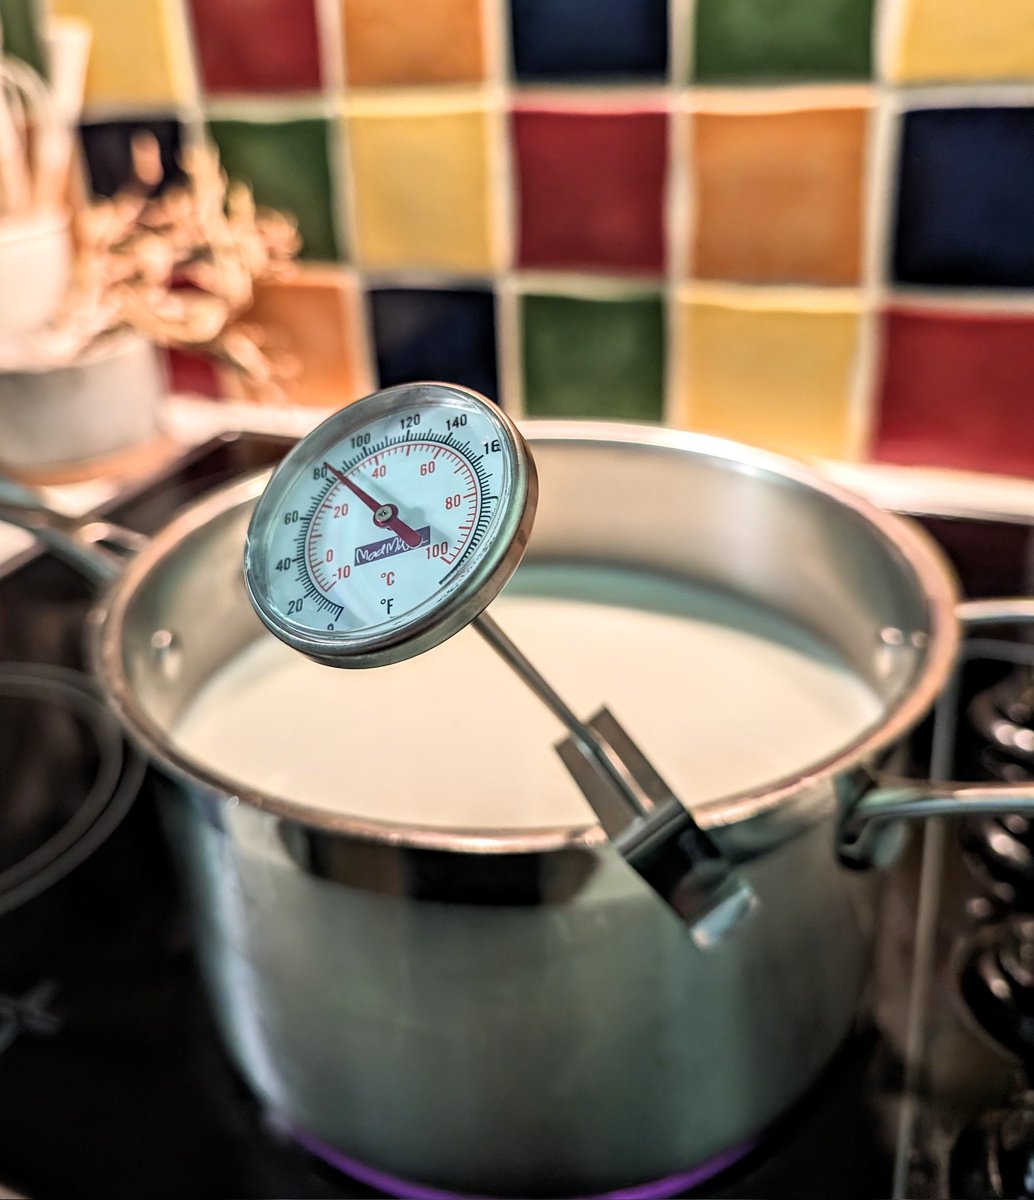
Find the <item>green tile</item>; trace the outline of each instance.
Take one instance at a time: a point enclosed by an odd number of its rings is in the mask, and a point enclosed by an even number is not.
[[[2,29],[4,54],[22,59],[38,71],[44,73],[43,49],[40,32],[42,15],[38,0],[0,0],[0,25]]]
[[[526,412],[533,416],[660,421],[663,407],[664,319],[661,297],[655,296],[600,300],[551,295],[526,295],[522,302],[523,353]]]
[[[697,80],[703,82],[856,79],[871,75],[873,0],[697,0],[694,42]]]
[[[257,203],[288,211],[297,216],[303,240],[302,257],[317,260],[340,259],[344,250],[338,244],[333,218],[334,200],[328,161],[328,122],[320,118],[283,122],[258,122],[231,120],[212,120],[208,127],[219,150],[223,165],[230,178],[242,179],[252,183]]]

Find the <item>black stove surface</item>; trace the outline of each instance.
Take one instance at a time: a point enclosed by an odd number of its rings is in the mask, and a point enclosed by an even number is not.
[[[0,1182],[32,1196],[363,1197],[383,1194],[339,1173],[287,1139],[266,1117],[238,1078],[221,1048],[200,984],[177,884],[158,824],[149,779],[130,815],[106,844],[60,884],[0,919]],[[722,1197],[890,1197],[899,1137],[915,915],[919,883],[919,848],[915,844],[884,887],[872,993],[852,1038],[813,1089],[745,1159],[692,1194]],[[915,1101],[908,1195],[947,1196],[948,1153],[959,1129],[984,1109],[1007,1100],[1024,1080],[1017,1064],[980,1033],[958,999],[958,946],[988,919],[952,831],[934,990],[931,1071]],[[0,659],[82,666],[81,626],[92,597],[74,572],[47,555],[26,555],[0,573]],[[157,530],[183,503],[218,483],[276,461],[291,444],[286,438],[246,435],[216,441],[187,456],[171,472],[111,508],[110,517],[146,534]],[[931,521],[928,526],[946,547],[972,596],[1028,591],[1029,529],[991,522]],[[921,732],[915,750],[920,769],[925,748]],[[970,690],[988,682],[978,671]]]

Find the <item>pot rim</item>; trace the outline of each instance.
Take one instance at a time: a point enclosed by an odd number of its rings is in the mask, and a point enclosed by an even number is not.
[[[731,826],[772,812],[878,755],[908,732],[931,708],[953,668],[961,635],[956,610],[958,591],[952,568],[931,539],[906,521],[818,474],[804,463],[726,439],[690,432],[621,423],[542,420],[517,422],[528,442],[627,444],[718,459],[738,470],[774,475],[780,481],[814,491],[851,510],[873,526],[915,580],[929,614],[928,639],[916,678],[874,722],[835,752],[807,765],[804,771],[692,806],[693,816],[703,828]],[[130,734],[157,763],[172,774],[260,810],[362,841],[412,848],[470,853],[538,853],[578,845],[597,845],[608,840],[599,825],[470,830],[368,819],[334,812],[247,787],[183,754],[137,701],[122,662],[121,633],[129,605],[155,565],[207,522],[260,494],[271,471],[264,470],[220,488],[184,509],[132,560],[94,612],[89,628],[89,648],[93,667],[116,713]]]

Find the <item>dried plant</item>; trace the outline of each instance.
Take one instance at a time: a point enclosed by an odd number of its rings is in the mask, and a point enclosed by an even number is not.
[[[74,278],[67,301],[54,325],[32,340],[31,356],[53,365],[71,361],[99,339],[118,329],[133,329],[160,346],[184,348],[207,354],[238,372],[254,395],[278,394],[278,380],[291,366],[280,366],[264,351],[261,332],[240,320],[252,306],[255,282],[288,274],[301,243],[294,219],[281,213],[256,206],[249,186],[227,181],[214,147],[206,143],[189,148],[181,158],[186,181],[155,196],[150,195],[162,175],[159,149],[152,134],[140,134],[131,146],[135,179],[112,198],[95,202],[80,215],[76,224],[77,249]]]

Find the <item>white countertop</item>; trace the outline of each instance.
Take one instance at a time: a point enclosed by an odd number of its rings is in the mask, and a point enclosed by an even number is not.
[[[241,429],[300,436],[329,415],[331,410],[298,407],[284,408],[173,398],[166,403],[162,416],[162,425],[165,433],[186,450],[224,431]],[[49,507],[72,516],[82,515],[109,501],[118,493],[119,483],[107,478],[65,485],[39,487],[40,495]],[[6,561],[32,544],[32,535],[0,521],[0,562]]]

